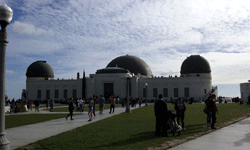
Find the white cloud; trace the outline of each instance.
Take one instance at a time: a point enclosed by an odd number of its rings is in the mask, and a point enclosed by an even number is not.
[[[15,74],[17,73],[11,70],[6,70],[6,74],[8,75]]]
[[[50,31],[47,31],[43,29],[36,27],[32,24],[20,22],[19,21],[15,21],[12,26],[13,26],[14,31],[15,31],[22,34],[35,35],[52,35],[54,34]]]
[[[24,0],[23,4],[8,0],[11,5],[21,13],[14,18],[14,22],[10,24],[8,35],[9,41],[7,55],[8,58],[18,57],[20,62],[30,63],[36,59],[41,59],[46,60],[50,63],[58,77],[70,78],[75,77],[76,71],[81,72],[84,68],[87,73],[95,73],[96,70],[105,67],[113,59],[121,55],[130,54],[141,58],[149,65],[154,75],[158,76],[171,74],[175,74],[179,75],[181,64],[187,57],[193,54],[200,54],[206,58],[210,63],[212,69],[213,83],[237,83],[247,81],[250,73],[249,63],[250,17],[250,3],[243,0],[232,1],[224,0],[200,0],[186,1],[178,0],[170,1],[162,0],[152,1],[128,0],[122,1],[112,0],[106,1],[80,0],[58,1],[51,0],[41,1],[36,1]],[[11,67],[6,69],[13,70]]]

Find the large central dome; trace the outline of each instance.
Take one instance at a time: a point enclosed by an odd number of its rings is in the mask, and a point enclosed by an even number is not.
[[[147,64],[141,59],[137,57],[128,55],[124,55],[126,56],[121,56],[114,59],[108,64],[106,68],[109,67],[118,67],[123,68],[128,70],[136,75],[140,73],[142,75],[151,76],[152,74],[151,70]]]

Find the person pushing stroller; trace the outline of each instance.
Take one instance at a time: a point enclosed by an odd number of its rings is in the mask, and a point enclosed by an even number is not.
[[[186,109],[186,107],[184,101],[183,102],[181,98],[179,98],[177,102],[176,104],[175,102],[175,108],[177,116],[177,123],[179,124],[180,119],[182,123],[182,130],[185,131],[186,131],[186,128],[184,126],[184,116]]]

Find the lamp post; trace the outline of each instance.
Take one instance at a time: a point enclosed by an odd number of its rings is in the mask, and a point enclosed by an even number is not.
[[[146,99],[145,106],[148,106],[147,102],[148,94],[147,88],[148,84],[149,83],[145,83],[145,87],[146,91],[145,90],[146,94]]]
[[[130,113],[129,100],[129,89],[130,77],[127,77],[127,103],[125,112],[128,113]]]
[[[1,27],[0,34],[0,109],[1,113],[0,118],[0,150],[9,150],[10,148],[10,143],[7,139],[5,135],[6,135],[5,130],[5,75],[6,57],[6,47],[8,42],[7,39],[7,33],[6,28],[9,23],[12,19],[13,15],[13,12],[11,8],[9,7],[4,3],[3,5],[0,5],[0,23]]]

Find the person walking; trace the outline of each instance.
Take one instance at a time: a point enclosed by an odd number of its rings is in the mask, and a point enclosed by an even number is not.
[[[40,106],[39,100],[37,100],[33,103],[35,103],[35,111],[38,111],[39,113],[39,104]]]
[[[48,109],[48,100],[46,98],[45,102],[46,106],[46,109]]]
[[[10,114],[15,112],[15,102],[13,98],[12,101],[10,103]]]
[[[50,101],[50,111],[53,112],[54,102],[54,100],[52,98]]]
[[[89,120],[87,121],[92,121],[93,117],[93,108],[94,102],[93,98],[90,98],[90,101],[88,107],[89,108],[88,112]]]
[[[79,98],[79,110],[82,114],[83,110],[83,102],[82,98]]]
[[[101,94],[100,96],[101,98],[99,100],[99,114],[103,114],[103,108],[105,100],[105,99]]]
[[[207,112],[205,112],[207,115],[207,127],[211,127],[211,119],[212,113],[209,108],[209,102],[212,98],[211,94],[205,101],[206,106],[205,104],[205,111]]]
[[[111,103],[110,108],[110,113],[109,111],[110,115],[113,108],[113,112],[114,114],[116,100],[115,99],[113,95],[111,95],[110,100]]]
[[[71,119],[71,120],[75,120],[72,118],[73,114],[74,107],[73,102],[73,98],[70,98],[69,103],[69,108],[68,106],[69,112],[69,113],[66,117],[66,121],[70,115]]]
[[[179,126],[179,122],[181,118],[182,126],[182,131],[186,131],[186,128],[184,128],[184,114],[186,110],[186,107],[184,101],[180,98],[179,97],[177,103],[175,103],[175,108],[177,116],[177,122]]]
[[[33,100],[29,100],[29,105],[32,112],[33,103]]]
[[[216,111],[218,115],[218,110],[216,104],[216,102],[214,101],[216,97],[217,96],[213,94],[211,97],[210,101],[209,102],[209,108],[208,109],[210,110],[212,119],[211,129],[216,129],[216,127],[214,127],[214,125],[216,122]]]
[[[95,106],[98,100],[94,94],[93,96],[93,102],[94,100],[93,107],[93,115],[96,116],[95,111]]]
[[[168,137],[167,131],[166,129],[168,117],[168,111],[167,104],[163,99],[163,95],[161,94],[159,94],[159,99],[155,102],[154,109],[156,120],[156,128],[155,135],[157,136],[161,136]]]
[[[86,102],[84,98],[82,98],[83,104],[82,110],[84,113],[85,103]]]
[[[142,100],[143,99],[139,98],[139,107],[141,107]]]

